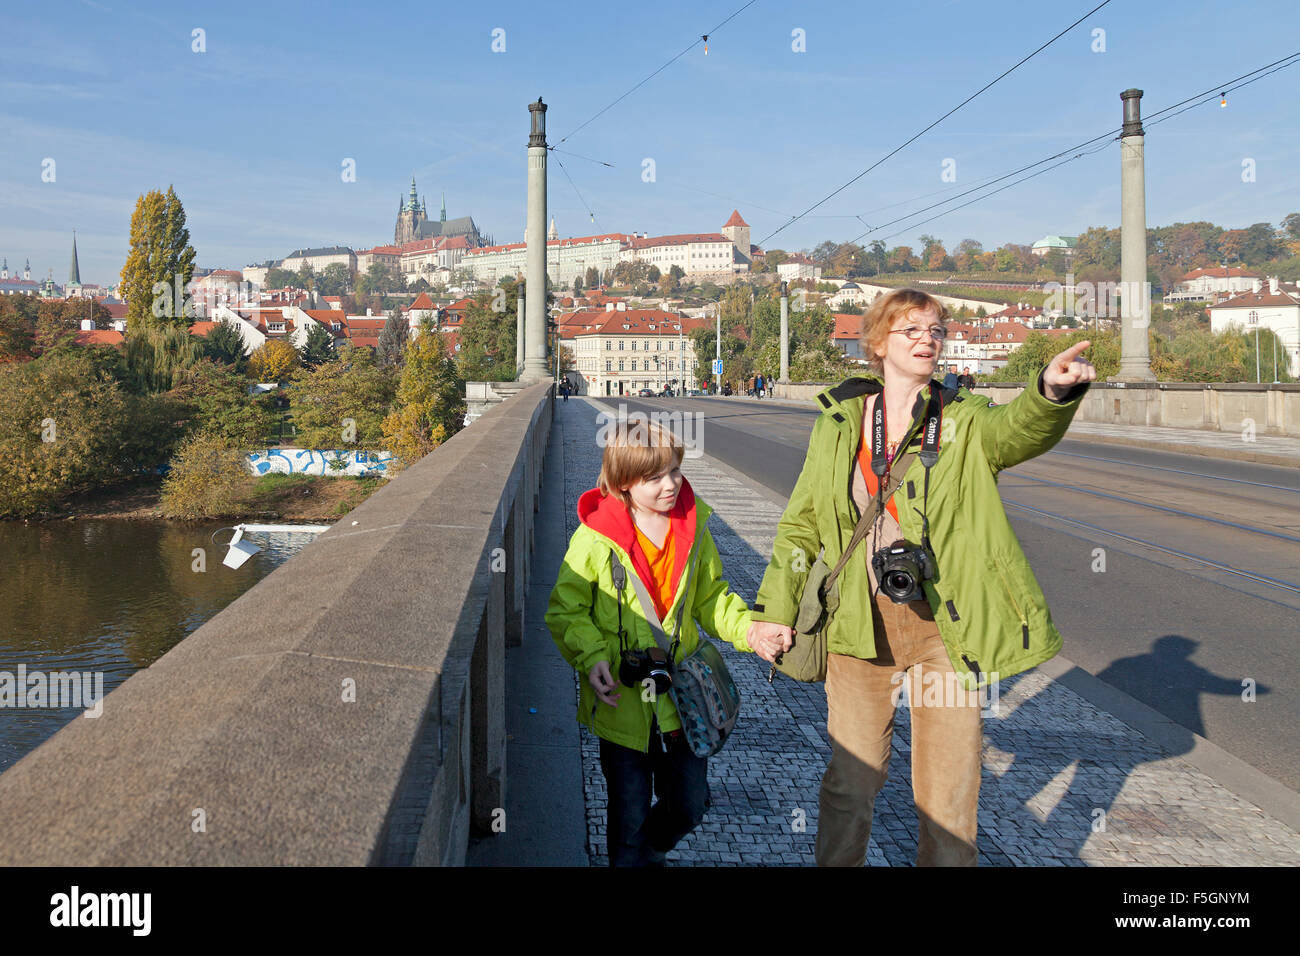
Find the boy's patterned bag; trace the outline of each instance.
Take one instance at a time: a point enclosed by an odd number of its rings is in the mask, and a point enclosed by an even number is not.
[[[674,681],[670,694],[679,714],[688,744],[695,755],[702,757],[711,756],[722,748],[738,717],[740,701],[739,692],[716,646],[701,634],[700,642],[695,652],[675,666]]]
[[[688,745],[696,757],[708,757],[718,752],[724,745],[738,718],[740,703],[739,692],[716,646],[701,633],[698,647],[693,653],[674,666],[670,696],[677,710]],[[631,578],[645,617],[657,642],[673,661],[679,640],[686,600],[679,602],[673,640],[670,645],[644,583],[638,574],[615,573],[616,586],[622,592],[622,579]],[[697,559],[694,555],[690,562],[684,595],[689,596]],[[618,573],[623,571],[620,561],[611,548],[611,562]]]

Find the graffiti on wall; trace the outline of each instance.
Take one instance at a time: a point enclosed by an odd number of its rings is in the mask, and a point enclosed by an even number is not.
[[[258,476],[271,473],[316,475],[334,477],[391,476],[388,466],[393,457],[391,452],[383,451],[277,448],[248,454],[246,458],[250,472]]]

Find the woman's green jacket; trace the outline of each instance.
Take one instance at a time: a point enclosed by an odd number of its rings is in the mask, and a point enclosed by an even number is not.
[[[1009,403],[1001,406],[966,389],[943,389],[937,381],[921,390],[914,407],[911,434],[902,447],[918,444],[921,421],[932,389],[939,390],[943,404],[939,454],[929,477],[928,505],[929,535],[937,571],[923,587],[954,668],[971,687],[1026,670],[1054,656],[1063,646],[1045,599],[1004,511],[997,487],[998,472],[1050,450],[1065,433],[1089,385],[1076,385],[1059,404],[1044,397],[1041,370],[1036,381]],[[793,626],[808,570],[824,546],[824,560],[833,567],[850,539],[859,514],[851,494],[867,396],[882,390],[880,378],[854,377],[819,394],[820,415],[813,428],[803,468],[781,520],[772,553],[754,607],[753,618]],[[868,660],[877,657],[865,543],[847,562],[838,581],[839,605],[826,627],[829,652]],[[894,497],[903,537],[913,545],[921,541],[925,469],[916,457]]]

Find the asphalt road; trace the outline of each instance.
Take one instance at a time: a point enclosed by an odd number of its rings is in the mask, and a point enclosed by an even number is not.
[[[1051,452],[1003,473],[999,482],[1003,502],[1065,639],[1064,655],[1086,670],[1296,790],[1300,790],[1300,666],[1296,645],[1300,630],[1300,469],[1148,450],[1138,447],[1065,439]],[[612,399],[602,401],[634,410],[677,410],[703,414],[703,452],[787,498],[800,472],[816,409],[749,399]],[[1253,684],[1255,701],[1242,699]]]

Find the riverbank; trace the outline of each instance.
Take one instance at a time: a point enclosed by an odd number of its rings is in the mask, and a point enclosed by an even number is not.
[[[274,474],[262,476],[249,476],[236,513],[210,517],[287,521],[298,523],[332,523],[356,507],[390,479],[379,477],[356,478]],[[46,512],[7,520],[16,521],[45,521],[87,519],[165,520],[161,505],[162,477],[146,476],[130,482],[73,496]]]

